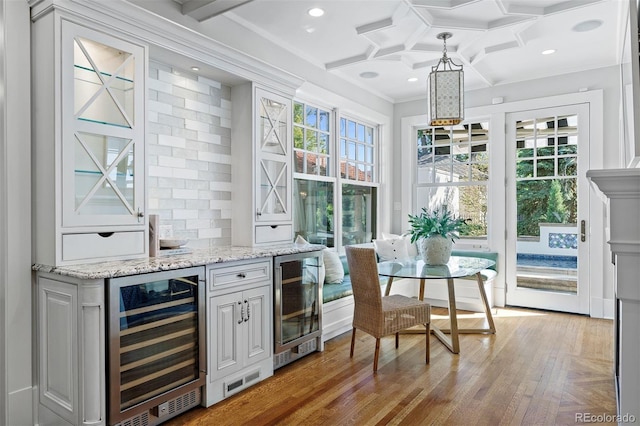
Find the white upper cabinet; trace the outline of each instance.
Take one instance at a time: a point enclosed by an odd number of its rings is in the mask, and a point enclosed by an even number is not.
[[[232,109],[233,113],[232,146],[232,159],[233,165],[232,178],[234,190],[233,197],[233,217],[232,244],[249,246],[291,242],[293,234],[292,212],[292,102],[290,98],[247,82],[247,84],[232,87]]]
[[[57,266],[71,264],[143,257],[148,255],[148,222],[145,212],[145,123],[147,47],[113,29],[87,23],[55,10],[37,17],[32,26],[33,76],[33,165],[35,262]]]

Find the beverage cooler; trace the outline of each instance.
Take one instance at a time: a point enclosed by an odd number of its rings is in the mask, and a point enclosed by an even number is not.
[[[322,330],[322,284],[319,279],[319,272],[322,259],[322,251],[315,251],[274,257],[274,335],[275,339],[274,352],[274,369],[279,368],[309,353],[322,350],[321,334]]]
[[[190,268],[110,279],[107,292],[108,312],[108,358],[107,362],[108,394],[108,421],[110,425],[156,425],[201,403],[201,388],[205,383],[206,366],[205,311],[205,280],[203,267]]]

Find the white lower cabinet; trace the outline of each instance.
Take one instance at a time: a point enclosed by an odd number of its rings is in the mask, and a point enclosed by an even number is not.
[[[273,375],[272,324],[272,290],[271,259],[263,259],[208,266],[209,290],[207,315],[209,359],[206,392],[206,406],[212,405],[264,379]]]
[[[57,275],[38,273],[37,278],[37,317],[38,365],[37,369],[38,385],[38,424],[74,425],[105,424],[105,391],[106,387],[105,370],[105,357],[104,280],[78,280]]]

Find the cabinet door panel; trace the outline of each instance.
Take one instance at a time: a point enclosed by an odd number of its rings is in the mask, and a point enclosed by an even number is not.
[[[246,346],[248,362],[253,362],[268,357],[271,351],[270,314],[270,287],[262,287],[246,291],[242,295],[247,302],[248,314],[246,324]]]
[[[78,414],[78,360],[75,350],[78,344],[77,333],[77,288],[72,285],[49,279],[39,278],[38,302],[40,359],[39,372],[40,382],[39,386],[41,403],[71,423],[76,423]]]
[[[145,56],[143,47],[122,40],[69,22],[62,22],[62,131],[63,135],[62,174],[63,227],[86,226],[131,225],[145,225],[139,214],[144,212],[144,94],[145,87],[144,78]]]
[[[256,87],[255,98],[256,139],[254,148],[256,157],[256,175],[257,179],[255,193],[257,221],[282,221],[291,219],[291,190],[292,180],[291,163],[292,135],[291,124],[291,100]]]
[[[240,312],[242,307],[242,303],[237,293],[223,296],[211,297],[209,310],[213,313],[212,317],[213,323],[208,325],[211,335],[210,341],[216,346],[210,349],[210,353],[214,358],[211,362],[213,370],[212,378],[218,378],[231,373],[242,367],[242,361],[238,352],[238,342],[240,337],[241,327],[242,318]]]

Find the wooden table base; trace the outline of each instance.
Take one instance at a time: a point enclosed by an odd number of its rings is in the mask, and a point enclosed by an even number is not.
[[[431,333],[439,340],[453,353],[458,354],[460,351],[459,338],[459,334],[495,334],[496,330],[491,311],[488,302],[481,274],[479,272],[475,274],[479,290],[486,319],[490,328],[458,328],[457,311],[455,299],[454,278],[447,278],[448,296],[448,308],[450,323],[450,329],[443,329],[431,324]],[[420,278],[420,285],[419,300],[424,300],[425,282],[425,278]],[[387,297],[390,293],[393,277],[390,277],[384,292]],[[414,329],[407,329],[405,333],[424,333],[424,330]]]

